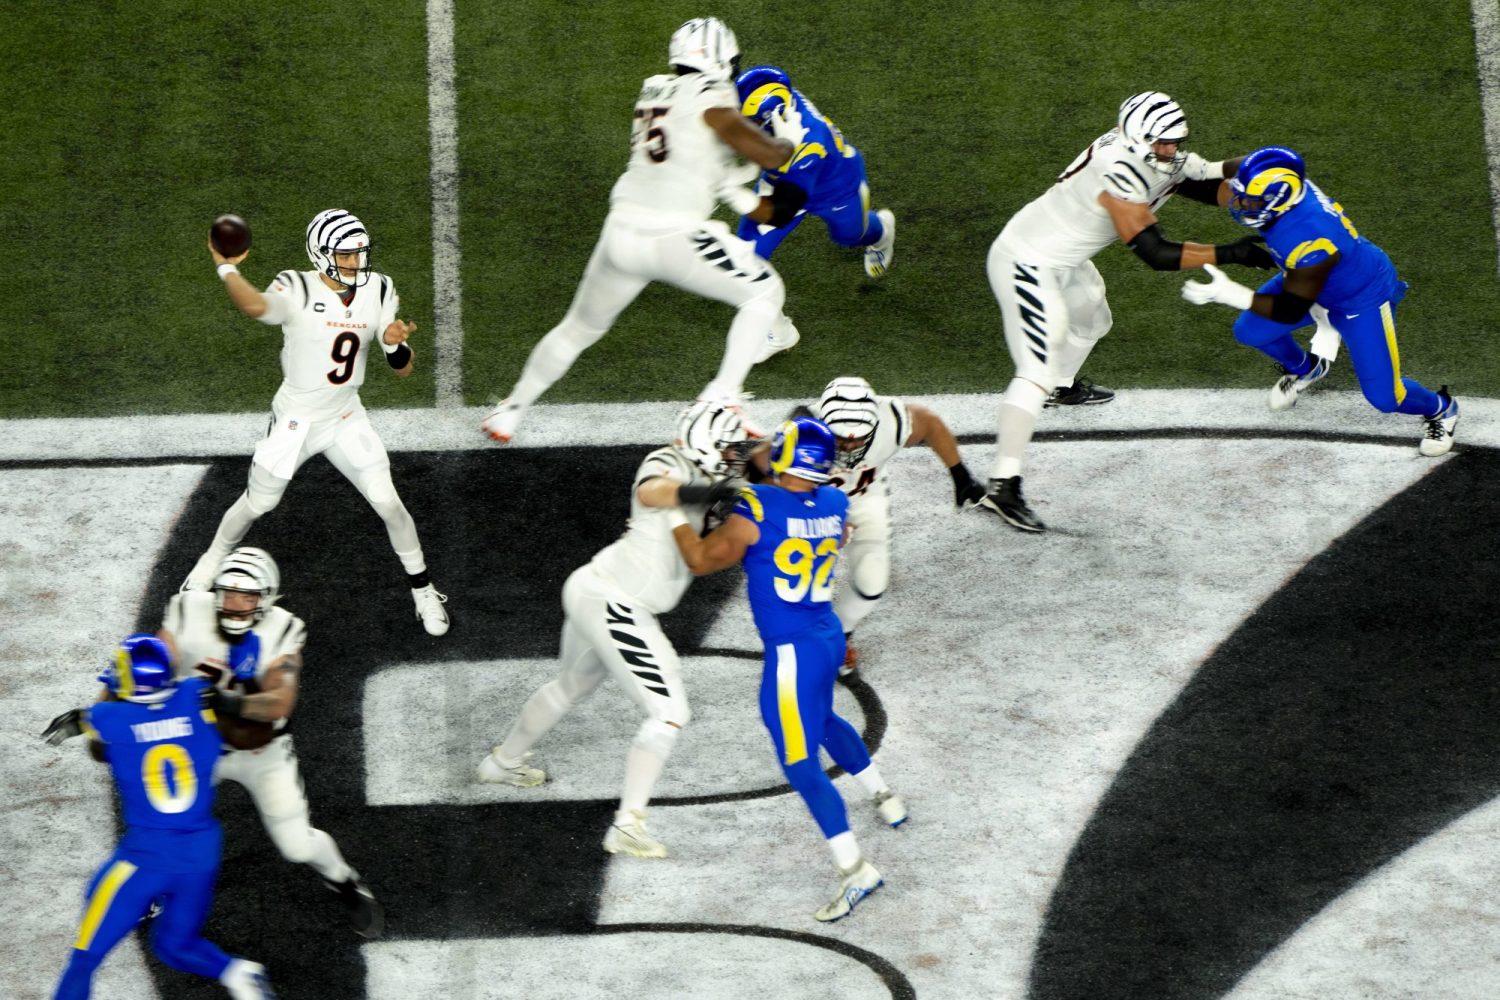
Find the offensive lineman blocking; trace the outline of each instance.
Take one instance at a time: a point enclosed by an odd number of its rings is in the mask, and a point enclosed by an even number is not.
[[[867,381],[857,377],[838,377],[829,382],[815,407],[815,415],[832,430],[838,441],[838,454],[829,483],[849,496],[848,522],[851,533],[840,554],[841,570],[833,607],[845,632],[847,648],[842,675],[858,667],[859,655],[852,643],[853,630],[871,612],[889,585],[892,520],[890,505],[890,460],[903,448],[926,444],[943,463],[954,481],[955,503],[960,511],[974,509],[984,501],[985,492],[962,460],[955,437],[938,415],[926,407],[889,396],[877,396]]]
[[[779,137],[771,138],[742,118],[733,79],[740,54],[735,35],[713,17],[689,20],[671,36],[668,61],[675,72],[647,77],[637,99],[629,165],[614,186],[601,235],[566,315],[533,349],[514,388],[481,423],[481,430],[494,441],[510,442],[526,410],[571,367],[580,355],[608,332],[621,312],[654,280],[737,307],[720,369],[698,398],[739,404],[745,378],[769,342],[786,295],[780,275],[745,242],[709,216],[720,200],[742,215],[757,210],[765,200],[743,186],[765,169],[781,166],[789,160],[803,129],[778,117]],[[750,167],[733,166],[735,153],[752,162]]]
[[[478,764],[479,781],[535,788],[544,782],[546,773],[525,763],[532,748],[571,707],[589,694],[611,674],[645,715],[628,752],[623,797],[603,844],[606,851],[646,858],[667,857],[667,848],[645,830],[646,807],[666,760],[691,715],[677,653],[657,623],[657,616],[675,609],[693,579],[672,538],[673,515],[681,504],[692,522],[705,531],[718,505],[736,496],[747,455],[748,437],[738,414],[721,402],[699,401],[679,415],[675,444],[652,451],[642,462],[633,480],[630,521],[625,534],[568,577],[562,594],[565,614],[558,675],[531,695],[504,741]]]
[[[249,252],[225,259],[210,243],[209,249],[232,302],[242,313],[267,325],[281,325],[284,339],[281,361],[284,379],[272,403],[272,422],[265,437],[256,445],[246,490],[224,515],[214,538],[183,584],[183,590],[208,590],[222,560],[240,543],[256,520],[276,507],[297,470],[311,457],[322,452],[382,517],[391,543],[407,574],[417,617],[429,635],[441,636],[449,630],[446,599],[431,583],[414,521],[397,493],[391,477],[389,457],[360,400],[358,390],[365,380],[367,348],[376,338],[397,378],[411,375],[414,355],[407,341],[417,325],[398,319],[399,297],[389,276],[370,271],[371,239],[359,219],[342,209],[329,209],[316,215],[307,229],[306,250],[315,271],[282,271],[263,294],[239,274],[237,266]]]
[[[342,900],[356,933],[369,939],[382,935],[384,910],[342,855],[331,835],[310,825],[310,811],[290,733],[283,731],[296,704],[306,626],[301,619],[279,606],[279,570],[270,555],[259,548],[243,547],[234,550],[219,567],[211,592],[187,591],[170,598],[158,636],[173,652],[176,676],[206,678],[219,713],[226,746],[214,774],[215,781],[232,780],[247,788],[269,836],[287,861],[308,864]]]
[[[1074,386],[1083,362],[1112,324],[1104,283],[1091,258],[1119,238],[1154,270],[1178,270],[1219,262],[1271,268],[1270,254],[1250,237],[1220,246],[1167,241],[1154,214],[1176,192],[1217,207],[1219,180],[1239,166],[1237,159],[1212,164],[1199,155],[1179,152],[1189,133],[1182,109],[1164,93],[1146,92],[1127,98],[1120,107],[1117,127],[1098,137],[1068,166],[1047,191],[1014,214],[991,246],[987,263],[988,278],[1001,310],[1006,342],[1016,368],[1000,404],[997,453],[984,506],[1021,531],[1040,532],[1046,528],[1022,498],[1021,486],[1022,457],[1044,404],[1058,387]]]

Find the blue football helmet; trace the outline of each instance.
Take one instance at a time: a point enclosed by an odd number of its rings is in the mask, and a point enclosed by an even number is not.
[[[124,700],[143,703],[159,702],[169,697],[176,682],[170,650],[164,641],[148,633],[128,635],[119,645],[112,660],[97,677],[112,693]]]
[[[780,68],[766,65],[753,67],[740,75],[735,82],[741,104],[741,113],[768,131],[771,116],[793,102],[790,77]]]
[[[771,470],[776,476],[789,475],[816,483],[827,483],[839,452],[837,440],[832,430],[820,420],[813,417],[798,417],[782,424],[772,439],[770,453]]]
[[[1228,208],[1235,221],[1250,228],[1261,229],[1271,224],[1284,213],[1301,201],[1306,192],[1305,164],[1299,154],[1285,147],[1270,146],[1257,149],[1244,158],[1230,184],[1231,193]]]

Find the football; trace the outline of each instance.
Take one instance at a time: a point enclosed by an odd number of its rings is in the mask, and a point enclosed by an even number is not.
[[[234,257],[246,252],[251,247],[251,233],[247,224],[241,217],[231,214],[224,214],[215,219],[210,232],[210,239],[215,249],[225,257]]]

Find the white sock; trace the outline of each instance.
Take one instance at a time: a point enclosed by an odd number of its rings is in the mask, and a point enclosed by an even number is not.
[[[861,853],[852,831],[846,831],[828,839],[828,844],[833,855],[835,861],[841,872],[846,872],[854,868],[859,862],[861,858]]]
[[[878,794],[889,791],[889,787],[884,781],[876,765],[872,762],[867,768],[853,776],[860,784],[868,796],[872,797]]]
[[[624,789],[620,803],[620,816],[635,811],[644,812],[655,785],[663,770],[666,758],[657,752],[632,744],[627,756]]]
[[[1036,421],[1047,395],[1039,386],[1025,379],[1014,378],[1005,392],[999,414],[999,432],[997,438],[997,456],[990,476],[995,479],[1007,479],[1021,474],[1022,456],[1033,435]]]

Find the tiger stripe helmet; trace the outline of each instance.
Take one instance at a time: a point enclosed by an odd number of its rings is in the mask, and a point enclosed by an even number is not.
[[[675,449],[710,477],[739,474],[743,471],[749,448],[749,437],[739,413],[725,401],[705,400],[695,402],[678,416]]]
[[[674,32],[669,43],[668,65],[698,71],[708,78],[719,81],[729,81],[736,75],[740,52],[734,32],[715,16],[688,20]]]
[[[1244,158],[1230,184],[1229,212],[1235,221],[1249,228],[1260,229],[1268,226],[1304,198],[1307,188],[1305,165],[1300,155],[1286,147],[1270,146],[1255,150]]]
[[[319,213],[309,224],[306,235],[306,252],[314,267],[323,275],[347,287],[362,287],[370,280],[372,242],[366,229],[358,218],[344,209],[330,209]],[[337,253],[359,253],[359,263],[353,278],[346,278],[337,265],[335,258]]]
[[[279,600],[279,569],[273,558],[264,550],[253,547],[241,547],[232,551],[220,565],[212,584],[220,626],[224,632],[232,636],[247,632],[264,617],[265,612]],[[248,618],[230,617],[224,608],[224,595],[227,590],[259,594],[257,606]]]
[[[97,678],[111,693],[124,700],[142,703],[160,702],[171,696],[176,682],[170,649],[164,641],[148,633],[138,633],[126,637],[116,649],[113,657]]]
[[[1169,160],[1162,161],[1152,149],[1154,144],[1162,142],[1185,143],[1189,134],[1185,116],[1180,106],[1166,94],[1154,91],[1140,93],[1126,99],[1120,106],[1118,117],[1118,130],[1128,150],[1142,157],[1148,166],[1162,173],[1174,174],[1181,170],[1186,160],[1186,154],[1180,150]]]
[[[836,464],[843,469],[855,469],[862,461],[872,442],[879,423],[879,410],[873,389],[865,379],[857,377],[838,377],[828,383],[816,406],[817,416],[833,431],[840,444]]]

